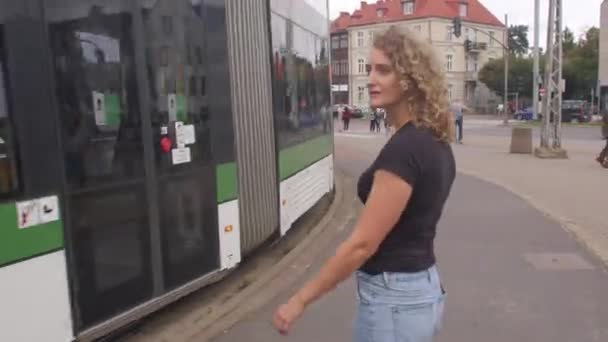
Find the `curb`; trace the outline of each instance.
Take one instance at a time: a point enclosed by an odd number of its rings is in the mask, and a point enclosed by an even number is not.
[[[340,172],[336,170],[334,184],[335,194],[332,202],[326,213],[322,218],[303,240],[302,240],[288,253],[262,275],[253,283],[226,302],[222,304],[222,311],[214,313],[213,317],[199,321],[200,331],[194,335],[189,337],[188,341],[208,341],[217,337],[257,309],[266,303],[259,300],[255,303],[251,304],[251,299],[255,299],[256,295],[292,263],[300,257],[316,240],[321,233],[325,232],[328,227],[344,197],[344,184],[345,176]],[[245,303],[245,307],[241,306]]]
[[[300,257],[316,240],[322,233],[326,232],[335,216],[338,209],[343,202],[346,178],[344,174],[336,170],[334,176],[334,194],[329,193],[331,202],[320,218],[304,226],[293,228],[307,231],[300,240],[293,240],[297,243],[283,256],[277,256],[277,262],[255,272],[256,279],[243,288],[239,287],[233,294],[226,298],[221,295],[222,291],[229,291],[234,284],[226,283],[224,290],[211,288],[209,292],[211,301],[198,305],[197,298],[187,297],[184,300],[191,300],[193,305],[202,310],[203,315],[194,317],[180,316],[174,318],[158,316],[156,325],[153,320],[146,324],[152,323],[135,334],[119,340],[133,342],[177,342],[194,341],[199,342],[212,340],[220,335],[251,313],[266,304],[261,295],[264,290],[292,263]],[[271,243],[269,247],[278,243],[289,236]],[[265,255],[259,255],[260,260],[265,260]],[[238,272],[239,266],[230,273]],[[175,310],[180,311],[179,306]],[[221,287],[221,282],[217,283]]]
[[[587,231],[581,226],[574,221],[550,209],[541,205],[539,201],[532,196],[522,193],[516,190],[511,186],[497,179],[483,175],[477,172],[458,167],[458,172],[464,175],[477,178],[481,180],[500,187],[519,198],[548,218],[556,222],[580,244],[595,257],[599,260],[604,270],[608,270],[608,253],[594,244],[594,240],[592,236],[587,236]]]

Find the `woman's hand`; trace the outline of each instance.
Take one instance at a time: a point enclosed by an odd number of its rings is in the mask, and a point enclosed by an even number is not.
[[[303,313],[305,309],[305,303],[296,296],[293,296],[287,303],[280,306],[276,311],[274,315],[273,321],[274,325],[278,332],[282,335],[287,335],[290,328],[295,322]]]

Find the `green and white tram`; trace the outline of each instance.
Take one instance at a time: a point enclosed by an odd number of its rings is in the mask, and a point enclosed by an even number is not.
[[[328,0],[0,0],[0,323],[0,341],[23,342],[58,342],[96,339],[152,312],[172,301],[217,280],[268,239],[284,235],[296,220],[333,189],[333,141],[330,105]]]

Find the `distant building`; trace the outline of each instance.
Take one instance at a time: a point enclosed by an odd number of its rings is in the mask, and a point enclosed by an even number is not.
[[[349,38],[349,34],[346,28],[341,28],[338,25],[334,30],[332,24],[331,41],[332,79],[332,95],[333,103],[338,104],[345,104],[349,103]],[[348,16],[348,12],[343,14]]]
[[[365,108],[370,100],[366,89],[368,80],[366,68],[374,34],[395,25],[415,32],[428,41],[436,49],[439,60],[443,62],[446,73],[448,92],[451,99],[461,101],[482,112],[492,111],[501,100],[478,80],[478,73],[485,63],[493,59],[502,58],[505,27],[498,19],[477,0],[379,0],[373,4],[362,1],[359,8],[351,14],[344,12],[332,22],[332,57],[334,57],[333,86],[334,101],[337,96],[344,96],[344,88],[349,98],[349,104]],[[344,31],[348,32],[348,83],[346,88],[343,84],[345,78],[342,67],[343,59],[342,44]],[[453,35],[452,19],[457,16],[461,16],[463,21],[462,35],[459,39]]]

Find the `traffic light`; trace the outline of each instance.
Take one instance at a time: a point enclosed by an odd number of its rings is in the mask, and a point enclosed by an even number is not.
[[[458,16],[453,18],[453,30],[454,34],[458,39],[461,35],[462,31],[462,21],[460,17]]]

